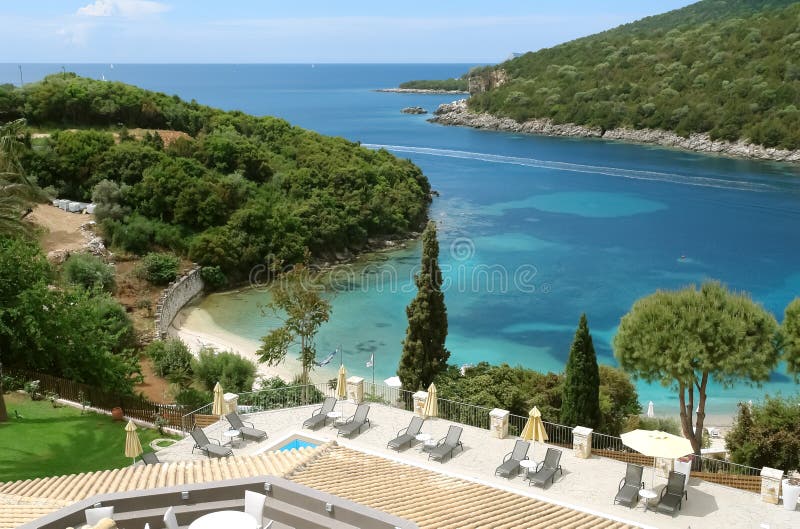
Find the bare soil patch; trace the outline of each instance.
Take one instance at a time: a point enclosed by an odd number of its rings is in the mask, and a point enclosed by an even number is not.
[[[78,251],[82,250],[86,240],[80,230],[81,225],[94,220],[94,215],[67,212],[61,209],[48,204],[38,204],[33,208],[33,212],[27,218],[32,222],[43,229],[39,239],[41,245],[45,253],[57,250]]]

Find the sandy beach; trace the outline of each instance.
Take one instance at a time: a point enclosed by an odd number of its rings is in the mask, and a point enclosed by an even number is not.
[[[257,341],[248,339],[229,332],[217,326],[207,312],[199,307],[190,305],[181,310],[172,322],[169,331],[170,335],[181,339],[195,355],[204,347],[211,347],[220,351],[231,351],[256,363],[259,377],[273,377],[277,376],[288,382],[294,379],[295,375],[301,372],[301,364],[291,351],[280,365],[270,367],[259,362],[256,353],[261,344]],[[336,362],[332,363],[323,368],[316,368],[311,374],[312,381],[316,383],[324,382],[335,377],[338,364],[334,366]]]

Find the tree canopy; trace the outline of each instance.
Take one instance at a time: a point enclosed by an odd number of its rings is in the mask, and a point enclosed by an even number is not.
[[[784,357],[787,363],[788,370],[796,375],[800,376],[800,298],[796,298],[787,306],[782,326]]]
[[[755,383],[767,380],[778,359],[777,335],[778,327],[774,317],[744,294],[733,293],[717,282],[706,282],[700,288],[690,287],[675,291],[659,291],[635,302],[630,312],[623,317],[613,343],[615,355],[623,368],[640,378],[674,388],[679,396],[681,422],[684,435],[691,441],[696,453],[700,451],[709,379],[713,379],[725,386],[738,382]],[[696,424],[691,420],[697,406]]]
[[[753,405],[741,404],[733,427],[726,437],[726,446],[731,452],[731,457],[734,462],[758,468],[766,466],[787,471],[800,468],[800,396],[786,398],[767,397],[763,403],[757,403]]]
[[[442,288],[442,276],[438,261],[439,253],[436,225],[432,221],[427,224],[422,236],[422,247],[421,268],[414,278],[418,293],[406,309],[408,325],[397,373],[404,389],[414,391],[427,388],[438,374],[446,369],[450,353],[445,346],[448,329],[447,314]]]
[[[313,273],[303,265],[297,265],[293,269],[283,272],[274,282],[270,290],[271,300],[265,307],[266,311],[282,319],[283,325],[273,329],[262,338],[262,344],[257,353],[261,362],[273,367],[284,361],[291,347],[299,347],[299,358],[302,368],[300,383],[309,384],[309,373],[313,369],[316,356],[316,349],[314,338],[321,325],[329,320],[332,304],[322,296],[322,287]]]
[[[600,387],[600,378],[596,355],[588,325],[586,315],[582,313],[574,338],[566,366],[561,411],[561,423],[570,426],[583,426],[595,429],[600,425],[601,415],[599,391]]]
[[[328,137],[290,125],[284,120],[219,110],[121,83],[96,81],[71,74],[56,74],[20,88],[0,86],[0,117],[25,117],[35,128],[54,131],[49,136],[32,139],[20,152],[20,163],[41,186],[52,186],[61,198],[88,200],[99,183],[106,181],[98,195],[102,230],[113,246],[136,253],[168,248],[206,266],[216,266],[232,280],[244,279],[251,268],[269,258],[290,263],[303,261],[306,248],[319,258],[334,257],[337,251],[362,249],[371,238],[402,236],[424,225],[431,186],[418,167],[383,150],[369,150],[342,138]],[[170,129],[170,142],[148,129]],[[133,133],[139,127],[149,131]]]
[[[534,118],[549,118],[558,123],[575,123],[605,130],[618,127],[664,129],[686,137],[692,133],[709,133],[712,138],[732,141],[742,139],[769,147],[800,149],[800,139],[800,3],[789,0],[703,0],[690,6],[518,57],[494,66],[475,69],[469,75],[490,78],[497,69],[505,72],[509,82],[472,96],[468,103],[471,109],[523,121]]]

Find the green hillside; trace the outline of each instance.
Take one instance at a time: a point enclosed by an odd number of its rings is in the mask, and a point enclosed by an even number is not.
[[[383,150],[373,152],[343,138],[328,137],[296,127],[280,119],[227,112],[116,82],[103,82],[61,73],[21,88],[0,85],[0,122],[21,117],[50,136],[30,139],[21,160],[25,170],[43,186],[52,186],[59,198],[100,201],[97,214],[105,235],[114,247],[140,254],[165,247],[207,266],[219,266],[230,278],[244,278],[252,266],[270,257],[290,263],[303,259],[306,250],[321,258],[342,250],[363,248],[370,237],[403,235],[418,228],[426,217],[430,186],[418,167]],[[128,133],[133,128],[162,129],[185,132],[165,146],[161,135]]]
[[[523,121],[533,118],[550,118],[558,123],[574,123],[609,129],[617,127],[648,128],[670,130],[685,136],[694,132],[708,132],[712,138],[729,140],[746,139],[763,146],[800,149],[800,3],[786,0],[704,0],[685,8],[651,17],[604,32],[516,58],[496,66],[473,70],[472,75],[487,76],[492,68],[504,69],[510,79],[506,84],[472,96],[468,102],[471,109]]]

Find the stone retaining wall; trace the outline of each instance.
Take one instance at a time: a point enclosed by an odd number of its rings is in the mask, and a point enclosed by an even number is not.
[[[158,302],[154,320],[156,340],[164,339],[167,335],[168,328],[179,311],[192,299],[201,293],[204,287],[204,283],[200,274],[200,267],[196,265],[193,269],[169,285],[163,292]]]

